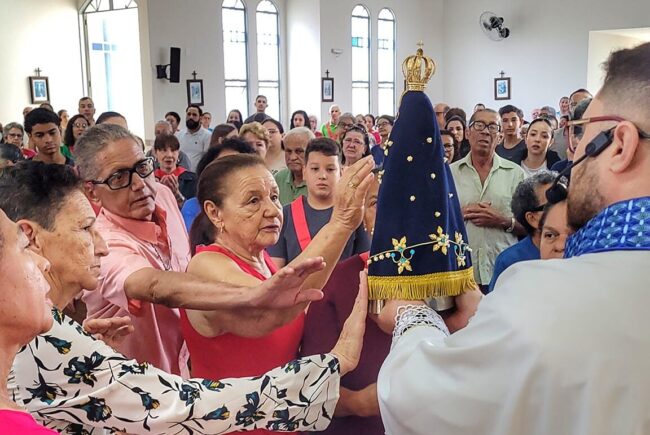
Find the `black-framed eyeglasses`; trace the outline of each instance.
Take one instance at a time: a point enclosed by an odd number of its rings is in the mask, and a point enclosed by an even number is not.
[[[474,121],[468,126],[473,127],[475,131],[483,131],[487,128],[490,133],[495,134],[501,131],[501,127],[498,123],[494,123],[486,124],[485,122],[481,121]]]
[[[544,203],[530,210],[532,212],[542,212],[544,209],[548,204],[549,203]]]
[[[112,190],[118,190],[129,187],[132,182],[132,176],[135,172],[142,180],[152,174],[155,168],[153,156],[138,161],[131,169],[122,169],[115,172],[104,180],[91,180],[90,182],[96,185],[105,184]]]

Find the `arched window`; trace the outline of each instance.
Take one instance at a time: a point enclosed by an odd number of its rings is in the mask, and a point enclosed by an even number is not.
[[[395,70],[396,66],[395,55],[395,37],[396,33],[395,22],[395,16],[389,8],[385,8],[380,11],[378,18],[378,72],[378,114],[388,114],[393,115],[395,112]]]
[[[231,109],[240,109],[245,119],[248,115],[248,79],[247,46],[246,12],[244,3],[240,0],[224,0],[222,4],[222,16],[224,59],[225,96],[226,110],[226,117]]]
[[[368,10],[362,5],[356,5],[352,11],[351,24],[352,66],[352,109],[355,114],[363,113],[364,114],[369,113],[370,109],[370,22]]]
[[[92,98],[98,114],[107,111],[117,111],[127,118],[130,129],[139,135],[144,136],[143,98],[142,89],[138,13],[136,0],[91,0],[82,5],[80,12],[83,25],[83,33],[85,49],[85,73],[87,88],[87,95]]]
[[[280,89],[279,34],[278,11],[275,5],[269,0],[262,0],[258,5],[256,13],[257,33],[258,82],[258,93],[267,97],[268,106],[265,113],[277,120],[280,120]]]

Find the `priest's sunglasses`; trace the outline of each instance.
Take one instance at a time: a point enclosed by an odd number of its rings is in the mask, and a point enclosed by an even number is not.
[[[501,130],[501,126],[497,123],[492,123],[488,124],[482,121],[474,121],[468,126],[473,128],[474,130],[479,132],[483,131],[487,128],[489,132],[489,133],[494,134],[499,133]]]
[[[152,174],[155,168],[153,157],[149,157],[136,162],[132,168],[118,170],[104,180],[91,180],[90,182],[95,185],[99,185],[106,184],[110,190],[118,190],[126,188],[130,186],[132,182],[132,177],[134,173],[143,179]]]

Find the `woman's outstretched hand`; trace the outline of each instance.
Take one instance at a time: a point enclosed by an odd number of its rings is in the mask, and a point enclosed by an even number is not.
[[[344,324],[343,328],[338,341],[330,353],[335,355],[339,361],[341,376],[355,369],[358,364],[362,348],[366,324],[366,320],[368,308],[368,294],[367,273],[363,270],[360,274],[360,279],[359,292],[356,299],[351,313]]]

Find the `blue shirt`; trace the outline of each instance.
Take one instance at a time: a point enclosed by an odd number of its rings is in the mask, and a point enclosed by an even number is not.
[[[185,201],[181,211],[182,215],[188,234],[189,234],[192,224],[197,215],[200,213],[201,209],[197,198],[193,197]]]
[[[488,293],[492,291],[500,274],[513,264],[523,261],[540,259],[540,251],[534,244],[530,236],[529,236],[506,249],[499,254],[495,261],[494,270],[489,287]]]
[[[371,148],[371,155],[372,155],[375,162],[375,166],[378,167],[382,166],[385,157],[384,150],[379,144],[378,144]]]

